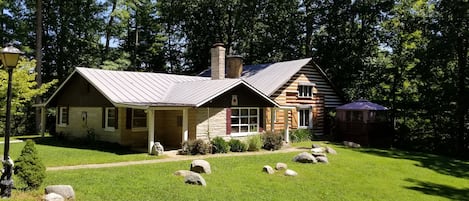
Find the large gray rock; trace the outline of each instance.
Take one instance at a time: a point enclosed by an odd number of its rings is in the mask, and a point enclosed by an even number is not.
[[[270,166],[269,165],[265,165],[263,168],[263,172],[265,172],[269,174],[274,174],[275,173],[274,169]]]
[[[321,148],[321,146],[317,144],[312,144],[312,148]]]
[[[293,160],[294,162],[307,163],[317,163],[317,161],[313,155],[306,152],[303,152],[299,154],[294,157]]]
[[[43,198],[43,201],[65,201],[65,200],[61,195],[54,193],[48,193],[50,194],[46,194]]]
[[[325,151],[326,150],[322,147],[318,147],[320,148],[312,148],[311,151],[313,153],[324,153]]]
[[[204,178],[199,174],[194,172],[192,172],[192,173],[186,176],[185,175],[184,181],[185,179],[185,183],[189,184],[198,185],[206,186],[206,182]]]
[[[164,148],[161,144],[160,142],[155,142],[155,143],[152,147],[151,154],[154,155],[159,156],[164,154]]]
[[[69,200],[75,200],[75,194],[73,189],[72,186],[68,185],[50,185],[52,186],[48,186],[45,188],[45,192],[46,194],[55,193],[61,195],[64,199]]]
[[[190,168],[191,171],[198,173],[202,173],[211,174],[211,168],[210,163],[204,160],[196,160],[192,161]]]
[[[317,156],[316,158],[318,162],[323,163],[329,163],[328,158],[325,156]]]
[[[280,170],[287,169],[288,168],[287,164],[283,163],[279,163],[281,162],[277,163],[275,168],[276,170]]]
[[[175,174],[173,175],[185,177],[186,176],[192,173],[194,173],[188,170],[179,170],[173,173]]]
[[[359,148],[362,146],[360,144],[348,141],[344,141],[343,143],[346,147],[355,148]]]
[[[332,154],[336,155],[334,154],[337,154],[336,150],[335,150],[332,148],[328,146],[326,148],[326,153]]]
[[[297,176],[298,174],[298,173],[290,169],[287,169],[284,174],[286,176]]]

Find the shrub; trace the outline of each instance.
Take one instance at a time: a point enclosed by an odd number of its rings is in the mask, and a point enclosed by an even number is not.
[[[290,140],[293,142],[299,142],[308,141],[312,140],[312,131],[311,131],[308,129],[296,129],[298,130],[294,130],[290,135]]]
[[[211,141],[212,145],[212,153],[226,153],[230,150],[230,146],[229,143],[222,138],[220,137],[216,137]]]
[[[246,144],[241,141],[237,139],[232,139],[229,141],[230,151],[235,152],[243,152],[247,151],[248,146],[246,145],[248,144]]]
[[[260,136],[261,135],[252,135],[254,136],[250,136],[247,140],[248,147],[248,151],[259,151],[262,146],[262,140]]]
[[[281,133],[268,131],[262,135],[263,141],[263,148],[267,150],[278,150],[282,147],[283,143],[283,136]]]
[[[46,168],[38,156],[37,151],[35,147],[35,143],[31,140],[27,140],[19,158],[15,161],[14,172],[18,177],[23,182],[27,185],[27,189],[38,189],[44,181]]]
[[[195,139],[197,140],[192,140],[186,141],[182,143],[183,151],[183,153],[195,155],[200,154],[204,155],[210,153],[211,153],[211,144],[208,142],[203,141],[205,140],[199,139]]]

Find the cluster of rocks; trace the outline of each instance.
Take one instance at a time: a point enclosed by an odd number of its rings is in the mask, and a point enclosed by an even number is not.
[[[299,174],[293,170],[289,169],[288,168],[287,164],[279,162],[279,163],[276,164],[275,169],[268,165],[265,165],[263,168],[263,172],[266,172],[268,174],[275,174],[276,171],[283,171],[284,169],[284,175],[287,176],[296,176]]]
[[[43,201],[71,201],[75,200],[75,193],[71,185],[52,185],[51,186],[47,186],[45,189],[45,196],[43,197]]]
[[[333,148],[329,147],[328,146],[324,147],[314,144],[312,146],[311,153],[305,152],[303,152],[295,156],[293,159],[294,162],[305,163],[324,163],[328,164],[329,162],[326,153],[329,154],[337,154],[337,153]]]
[[[205,179],[200,175],[203,174],[211,174],[211,168],[210,163],[204,160],[196,160],[192,161],[190,166],[190,170],[179,170],[175,172],[174,171],[174,175],[184,177],[184,182],[187,184],[206,186],[207,185]]]

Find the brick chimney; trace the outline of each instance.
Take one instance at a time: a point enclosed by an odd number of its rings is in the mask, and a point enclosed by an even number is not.
[[[226,68],[227,74],[227,78],[240,78],[243,70],[243,60],[242,56],[236,55],[228,55],[226,59],[227,66]]]
[[[211,76],[212,80],[224,79],[225,77],[225,49],[223,43],[216,43],[212,46],[211,51]]]

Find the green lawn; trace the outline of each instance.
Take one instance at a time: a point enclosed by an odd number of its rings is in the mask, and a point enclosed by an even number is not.
[[[47,172],[47,176],[44,186],[56,184],[69,184],[73,186],[78,200],[92,201],[97,200],[274,200],[344,200],[348,201],[379,200],[407,200],[411,201],[422,200],[469,200],[469,162],[433,155],[399,151],[386,151],[375,149],[346,149],[340,146],[333,146],[340,154],[329,156],[330,164],[302,164],[290,162],[297,153],[282,153],[265,155],[212,158],[207,159],[212,165],[212,175],[203,175],[207,183],[207,187],[194,186],[183,184],[183,178],[172,175],[177,170],[189,168],[190,161],[185,161],[100,169],[57,171]],[[274,175],[268,175],[261,172],[263,165],[269,165],[274,166],[276,162],[285,162],[291,168],[300,174],[296,177],[287,177],[278,172]],[[298,145],[310,146],[311,142]],[[17,192],[14,196],[22,196]]]
[[[47,167],[71,165],[90,164],[95,164],[126,161],[145,160],[157,159],[159,157],[151,156],[145,153],[135,152],[123,147],[108,145],[101,145],[97,144],[93,145],[87,145],[83,143],[77,143],[75,144],[71,142],[64,143],[51,137],[42,138],[35,136],[27,136],[28,139],[32,138],[36,143],[36,149],[38,150],[39,156]],[[10,155],[14,160],[19,157],[21,151],[25,144],[25,142],[21,143],[10,143]],[[4,145],[0,143],[0,151],[3,156]],[[26,137],[16,137],[11,140],[19,139],[23,139]],[[0,141],[4,141],[1,138]]]

